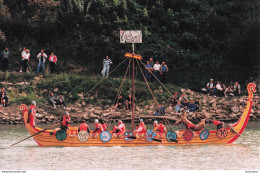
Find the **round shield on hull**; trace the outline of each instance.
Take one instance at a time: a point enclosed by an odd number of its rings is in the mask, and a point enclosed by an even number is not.
[[[134,141],[132,140],[134,139],[128,137],[130,136],[134,136],[134,133],[131,131],[126,131],[124,134],[124,140],[128,142]]]
[[[177,139],[177,134],[173,131],[171,130],[167,132],[166,137],[169,142],[174,142],[172,141]]]
[[[207,130],[202,130],[199,135],[200,139],[202,140],[206,140],[207,139],[209,135],[209,131]]]
[[[228,134],[228,132],[226,128],[222,128],[218,130],[217,130],[216,134],[218,138],[222,139],[226,137]]]
[[[101,141],[105,142],[109,142],[111,140],[112,136],[110,132],[108,131],[103,131],[102,133],[101,131],[100,137]]]
[[[58,130],[56,133],[56,139],[60,141],[64,141],[66,139],[67,135],[65,130]]]
[[[155,139],[156,135],[157,136],[155,132],[152,130],[148,130],[145,135],[146,140],[150,142],[154,141],[151,139]]]
[[[88,140],[89,136],[88,132],[84,130],[85,131],[81,131],[78,133],[78,137],[79,141],[84,142]]]

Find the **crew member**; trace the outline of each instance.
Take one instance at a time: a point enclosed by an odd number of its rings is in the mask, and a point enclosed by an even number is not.
[[[137,134],[144,135],[146,132],[146,127],[143,121],[143,119],[140,119],[140,122],[138,127],[137,130],[134,131],[134,133],[139,133]]]
[[[32,101],[29,111],[28,119],[27,123],[31,123],[29,124],[33,127],[35,127],[35,112],[36,112],[34,108],[36,107],[36,102],[34,101]]]
[[[158,131],[159,129],[158,121],[156,120],[155,120],[153,126],[154,124],[155,129],[154,127],[153,131]]]
[[[71,125],[70,120],[69,112],[67,111],[66,110],[64,117],[63,115],[62,121],[61,130],[65,130],[66,131],[70,125]]]
[[[229,127],[231,132],[235,134],[240,136],[241,134],[238,133],[234,128],[232,124],[229,124],[227,125],[223,122],[215,120],[213,120],[213,123],[216,127],[217,125],[217,130],[221,129],[222,128]]]
[[[95,122],[95,130],[93,132],[93,136],[97,136],[99,134],[104,131],[102,126],[99,122],[98,119],[95,119],[94,124]]]
[[[83,131],[88,131],[86,132],[90,133],[90,130],[88,124],[87,125],[85,120],[83,120],[78,129],[78,132]]]
[[[165,126],[164,126],[162,121],[159,122],[158,132],[162,134],[166,133],[167,131]]]
[[[106,131],[107,129],[107,123],[106,123],[102,120],[100,120],[101,125],[103,129],[103,131]]]
[[[120,120],[118,122],[117,132],[118,134],[122,134],[125,133],[126,130],[125,127],[124,123]]]

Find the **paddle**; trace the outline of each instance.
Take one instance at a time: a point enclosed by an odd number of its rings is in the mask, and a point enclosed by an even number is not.
[[[178,140],[174,139],[167,139],[171,142],[175,142],[178,143]]]
[[[151,140],[159,142],[161,142],[163,141],[159,139],[151,138]],[[137,139],[136,138],[135,136],[127,136],[127,138],[133,139]]]
[[[12,146],[13,146],[25,140],[30,138],[43,132],[50,128],[54,127],[58,125],[60,125],[60,123],[56,123],[58,124],[53,125],[42,130],[30,136],[25,138],[22,140],[11,145]]]

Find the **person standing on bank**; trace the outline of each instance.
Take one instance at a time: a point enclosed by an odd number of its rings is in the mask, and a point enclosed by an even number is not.
[[[162,77],[161,81],[162,79],[162,83],[167,83],[167,79],[165,78],[168,76],[166,76],[168,72],[168,69],[169,71],[167,64],[166,66],[165,61],[162,61],[162,65],[160,67],[160,73]]]
[[[49,58],[50,64],[50,72],[53,73],[55,72],[55,68],[57,60],[57,56],[53,54],[55,53],[52,52]]]
[[[37,56],[38,60],[39,58],[39,63],[37,69],[37,71],[35,72],[39,73],[41,66],[42,68],[42,73],[44,73],[45,69],[45,67],[44,67],[47,57],[47,55],[45,54],[43,49],[41,49],[41,51]]]
[[[8,48],[7,46],[3,52],[2,50],[1,57],[1,68],[4,73],[8,68],[9,61],[10,55],[10,50],[9,52]]]
[[[107,57],[103,60],[103,70],[101,72],[104,78],[105,76],[108,77],[109,73],[109,69],[111,64],[113,64],[111,60],[110,58],[109,60],[109,56],[105,56]]]

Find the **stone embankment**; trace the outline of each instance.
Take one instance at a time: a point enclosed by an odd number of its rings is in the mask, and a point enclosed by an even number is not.
[[[195,123],[199,122],[201,119],[206,118],[206,122],[211,122],[212,120],[231,121],[237,121],[243,113],[247,103],[247,96],[244,96],[232,98],[218,97],[208,96],[204,94],[198,94],[190,90],[181,89],[181,92],[186,93],[189,99],[194,99],[199,98],[201,107],[200,107],[199,111],[186,113],[188,114],[188,119]],[[90,104],[85,103],[86,98],[83,93],[78,94],[80,99],[74,104],[67,107],[67,110],[70,111],[71,119],[74,123],[80,122],[84,119],[88,122],[93,122],[95,118],[115,122],[120,119],[126,122],[130,122],[131,118],[131,112],[125,108],[115,111],[112,106],[107,105],[103,106],[97,106]],[[156,106],[150,105],[136,106],[135,115],[135,119],[136,123],[142,117],[146,122],[151,123],[153,120],[158,119],[167,118],[171,122],[175,122],[180,114],[175,112],[174,108],[168,103],[163,103],[164,107],[166,108],[166,112],[165,116],[152,116],[156,110]],[[37,107],[36,116],[36,123],[54,123],[59,121],[64,110],[60,108],[53,109],[47,102],[45,107],[41,106]],[[23,123],[22,113],[19,109],[18,105],[14,105],[9,107],[0,109],[0,124],[19,124]],[[253,121],[260,120],[260,101],[259,96],[254,96],[253,101],[252,108],[250,116],[250,120]],[[92,99],[94,98],[88,97],[86,99]],[[160,90],[156,90],[158,91],[153,92],[160,92]]]

